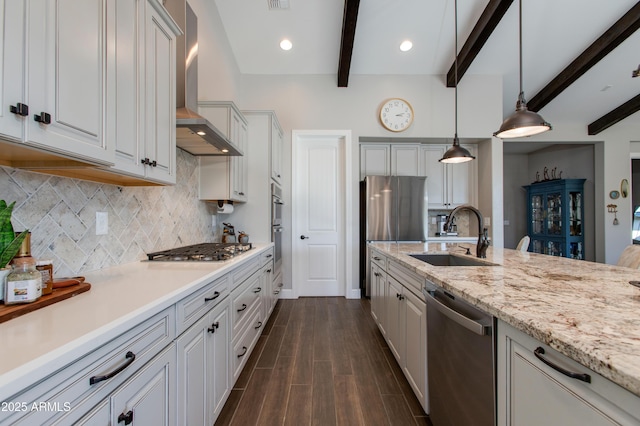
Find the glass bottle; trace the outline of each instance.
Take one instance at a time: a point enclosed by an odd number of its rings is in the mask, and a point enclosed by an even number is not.
[[[7,304],[28,303],[36,301],[42,294],[42,274],[36,268],[36,261],[30,254],[30,232],[24,240],[18,255],[12,261],[12,270],[6,278],[5,286],[4,303]]]

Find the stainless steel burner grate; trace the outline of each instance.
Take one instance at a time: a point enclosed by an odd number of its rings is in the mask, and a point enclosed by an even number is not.
[[[202,243],[147,254],[149,261],[222,261],[227,260],[236,255],[252,249],[252,243],[243,244],[239,243]]]

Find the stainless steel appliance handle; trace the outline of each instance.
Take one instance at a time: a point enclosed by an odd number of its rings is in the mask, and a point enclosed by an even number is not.
[[[488,327],[469,318],[450,308],[443,304],[435,298],[431,291],[424,289],[422,290],[428,302],[432,302],[432,306],[448,318],[472,332],[478,335],[490,335]]]

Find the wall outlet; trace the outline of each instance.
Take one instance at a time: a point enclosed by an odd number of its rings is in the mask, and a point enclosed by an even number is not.
[[[509,226],[510,225],[510,221],[509,219],[505,219],[503,222],[504,227],[505,226]]]
[[[96,235],[107,235],[108,233],[108,213],[106,212],[96,212]]]

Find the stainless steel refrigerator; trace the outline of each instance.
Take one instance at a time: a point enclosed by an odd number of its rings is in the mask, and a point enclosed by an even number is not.
[[[366,244],[372,241],[386,241],[405,242],[426,241],[428,233],[428,199],[426,177],[410,176],[366,176],[361,183],[360,191],[360,287],[363,295],[370,296],[369,262]]]

